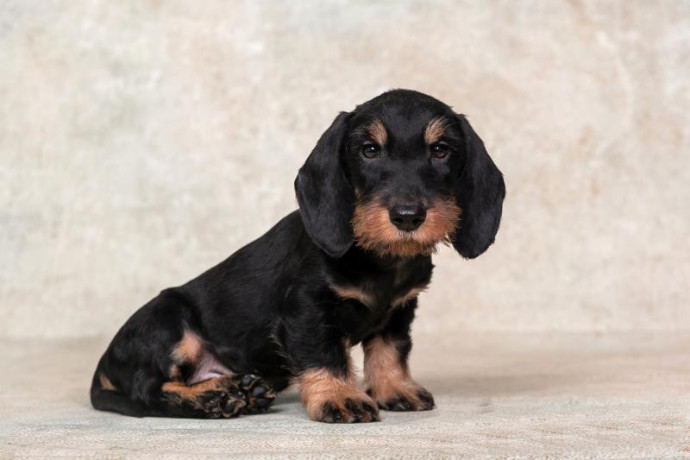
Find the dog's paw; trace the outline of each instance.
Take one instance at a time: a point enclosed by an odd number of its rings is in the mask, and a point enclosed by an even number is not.
[[[310,416],[317,421],[329,423],[362,423],[380,421],[378,408],[373,400],[362,393],[361,396],[354,396],[342,399],[331,399],[325,401],[317,407],[310,410]]]
[[[378,408],[374,400],[359,388],[353,375],[341,376],[335,375],[327,369],[311,369],[301,375],[299,384],[302,398],[308,415],[312,420],[329,423],[349,423],[372,422],[379,420]]]
[[[242,377],[238,384],[241,391],[244,395],[246,405],[242,410],[242,414],[253,414],[266,412],[275,399],[276,395],[271,387],[259,377],[251,374],[247,374]]]
[[[210,379],[193,385],[187,385],[182,382],[167,382],[162,385],[161,402],[166,406],[170,407],[173,413],[188,417],[211,418],[232,418],[244,414],[251,414],[265,412],[276,397],[270,385],[266,384],[261,378],[254,375],[227,375],[227,376]]]
[[[433,409],[435,405],[434,399],[430,392],[418,385],[402,385],[398,388],[387,388],[385,392],[378,392],[370,390],[367,393],[371,395],[376,401],[380,409],[390,411],[424,411]]]
[[[199,394],[196,399],[196,405],[210,418],[231,418],[239,416],[247,405],[244,395],[239,391],[229,391],[220,390],[216,391],[209,391]]]

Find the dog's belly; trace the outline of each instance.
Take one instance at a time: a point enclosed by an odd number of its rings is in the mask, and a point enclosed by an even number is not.
[[[204,351],[191,375],[187,381],[189,385],[195,384],[201,382],[211,379],[227,375],[236,375],[233,371],[221,363],[219,359],[214,355],[208,351]]]
[[[254,374],[259,375],[268,380],[277,379],[286,379],[290,377],[287,364],[278,345],[272,340],[270,335],[264,331],[256,331],[255,333],[234,337],[233,341],[223,340],[218,340],[214,347],[214,354],[222,364],[236,374]]]

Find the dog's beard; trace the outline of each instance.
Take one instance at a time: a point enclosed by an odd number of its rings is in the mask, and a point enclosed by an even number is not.
[[[413,231],[403,231],[395,227],[390,220],[387,207],[377,199],[364,202],[360,201],[356,204],[352,221],[352,226],[356,245],[366,250],[370,250],[382,256],[412,257],[419,255],[432,255],[439,244],[450,244],[454,235],[460,216],[460,210],[454,199],[435,200],[426,212],[426,218],[423,224]]]

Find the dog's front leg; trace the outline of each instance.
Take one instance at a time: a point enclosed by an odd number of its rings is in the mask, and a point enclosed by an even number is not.
[[[344,373],[325,367],[306,369],[299,378],[299,385],[303,403],[310,418],[317,421],[336,423],[354,423],[379,421],[379,415],[376,403],[362,390],[358,386],[351,369]]]
[[[303,311],[296,317],[286,318],[277,337],[293,371],[297,376],[296,382],[301,393],[301,399],[311,420],[333,423],[353,423],[379,421],[378,405],[357,384],[351,363],[349,343],[338,330],[313,311]]]
[[[411,349],[410,326],[414,317],[417,301],[414,299],[401,306],[393,313],[387,326],[381,333],[369,338],[363,343],[364,353],[364,370],[368,393],[374,398],[381,409],[393,411],[418,411],[429,410],[434,407],[434,400],[431,394],[411,378],[408,363],[408,357]]]

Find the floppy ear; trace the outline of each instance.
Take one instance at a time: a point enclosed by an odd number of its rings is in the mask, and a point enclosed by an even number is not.
[[[316,146],[300,170],[295,181],[295,188],[303,222],[307,232],[316,245],[330,256],[336,258],[343,256],[354,242],[350,222],[353,216],[354,201],[353,192],[344,174],[341,159],[341,152],[348,113],[342,111],[318,141]]]
[[[474,258],[480,255],[493,243],[500,224],[502,209],[502,205],[505,195],[505,184],[501,173],[488,155],[483,142],[472,128],[463,115],[458,115],[459,122],[465,139],[466,151],[465,163],[461,173],[456,192],[456,200],[461,209],[460,222],[454,238],[453,244],[456,250],[465,258]]]

